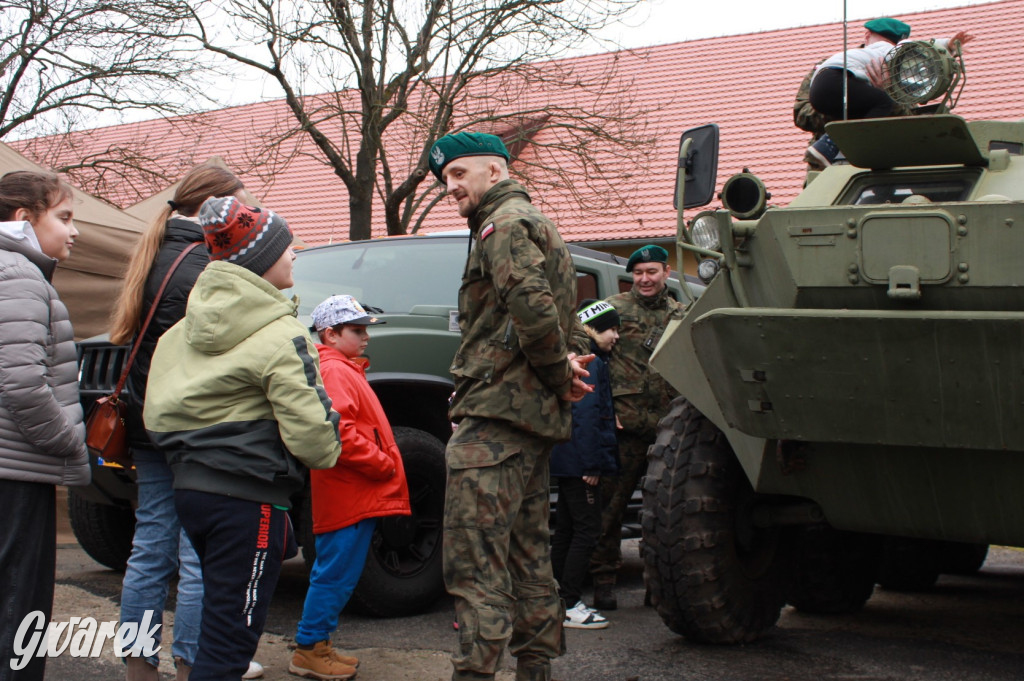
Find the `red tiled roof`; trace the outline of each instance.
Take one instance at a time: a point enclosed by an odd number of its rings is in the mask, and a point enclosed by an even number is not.
[[[775,205],[785,205],[799,192],[804,176],[803,152],[809,136],[792,125],[792,100],[801,79],[818,60],[842,49],[842,25],[829,24],[697,40],[648,48],[559,60],[557,65],[583,72],[606,72],[613,65],[620,75],[633,80],[634,106],[657,145],[646,166],[619,187],[625,196],[616,209],[580,220],[571,208],[572,194],[549,188],[533,197],[557,221],[567,241],[585,242],[662,238],[675,234],[675,218],[671,206],[678,139],[682,130],[711,121],[721,126],[719,189],[726,178],[746,167],[764,181]],[[219,110],[195,117],[213,122],[209,128],[189,126],[190,118],[149,121],[76,133],[60,143],[73,143],[63,158],[137,138],[149,139],[155,157],[181,161],[190,151],[189,164],[219,154],[242,175],[248,188],[287,220],[308,246],[347,239],[348,210],[346,189],[306,139],[298,139],[290,149],[296,153],[285,170],[262,177],[247,154],[253,139],[292,124],[282,100]],[[976,37],[966,48],[967,84],[955,112],[968,119],[1018,120],[1024,113],[1024,91],[1012,77],[1024,62],[1024,0],[1002,1],[900,16],[912,26],[914,38],[947,37],[964,28]],[[423,231],[464,228],[465,223],[445,200],[425,218]],[[534,137],[541,147],[524,150],[524,162],[542,151],[558,132],[546,127]],[[15,145],[30,155],[35,144],[53,144],[58,138],[44,138]],[[850,21],[850,44],[860,42],[862,21]],[[384,233],[380,206],[374,212],[374,236]],[[527,95],[536,101],[547,95],[537,89]]]

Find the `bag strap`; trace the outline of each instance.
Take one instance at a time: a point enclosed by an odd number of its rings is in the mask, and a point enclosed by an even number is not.
[[[148,314],[137,335],[131,351],[115,389],[111,396],[111,401],[116,403],[122,391],[146,331],[153,318],[159,302],[171,277],[186,256],[194,249],[199,246],[201,242],[193,242],[184,249],[173,262],[161,283]]]

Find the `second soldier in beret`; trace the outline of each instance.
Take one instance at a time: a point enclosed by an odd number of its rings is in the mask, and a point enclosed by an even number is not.
[[[667,285],[671,271],[668,262],[668,252],[660,246],[651,244],[637,249],[628,259],[626,270],[632,274],[633,285],[630,291],[612,296],[607,300],[620,316],[619,340],[609,358],[609,363],[616,415],[621,427],[617,434],[622,471],[620,476],[601,478],[601,491],[605,504],[601,534],[591,562],[594,590],[594,607],[600,610],[614,610],[618,606],[614,590],[621,561],[621,526],[626,507],[646,468],[646,454],[656,435],[656,425],[677,393],[649,364],[649,360],[670,319],[681,313],[682,307],[672,296]]]

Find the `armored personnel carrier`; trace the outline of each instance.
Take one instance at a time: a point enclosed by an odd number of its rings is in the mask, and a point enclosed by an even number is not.
[[[845,612],[863,607],[875,588],[927,588],[943,573],[978,570],[990,543],[1024,546],[1024,507],[1019,500],[1024,473],[1024,229],[1024,122],[969,122],[951,113],[832,123],[826,128],[850,163],[824,169],[789,206],[766,208],[768,193],[756,177],[745,171],[726,182],[720,194],[725,210],[705,211],[684,224],[681,208],[706,205],[712,197],[717,166],[718,128],[706,126],[684,133],[680,154],[680,247],[696,254],[708,287],[668,329],[651,362],[681,393],[662,422],[644,483],[643,554],[650,597],[669,628],[692,639],[716,643],[751,642],[773,627],[785,603],[810,612]]]

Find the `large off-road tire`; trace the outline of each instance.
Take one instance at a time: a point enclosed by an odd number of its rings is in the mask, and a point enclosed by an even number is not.
[[[977,573],[983,565],[989,552],[989,544],[944,541],[940,543],[939,552],[940,572],[944,574],[965,575],[972,575]]]
[[[800,528],[798,538],[793,583],[788,602],[802,612],[818,614],[834,614],[854,612],[861,609],[871,596],[875,585],[879,552],[879,541],[877,537],[857,533],[837,531],[825,525]]]
[[[68,510],[71,527],[76,538],[85,552],[98,563],[113,570],[123,572],[130,556],[135,526],[135,517],[133,509],[127,505],[112,505],[93,502],[84,498],[72,488],[68,490]]]
[[[354,612],[379,617],[396,617],[419,613],[430,607],[444,592],[442,569],[442,527],[446,480],[445,448],[439,439],[421,430],[395,426],[394,434],[402,455],[410,496],[412,516],[389,516],[378,520],[363,572],[348,605]],[[312,566],[316,555],[312,532],[312,519],[308,504],[304,510],[303,555],[309,570]]]
[[[888,537],[884,540],[878,575],[878,584],[887,590],[912,592],[928,590],[934,586],[939,576],[941,563],[940,550],[942,542],[934,540],[900,537]]]
[[[648,472],[644,482],[644,509],[642,518],[645,579],[653,604],[669,629],[696,641],[721,644],[745,643],[757,639],[774,626],[785,602],[793,546],[784,530],[755,528],[750,516],[756,497],[723,433],[683,398],[673,400],[669,413],[660,423],[656,443],[650,448]]]

